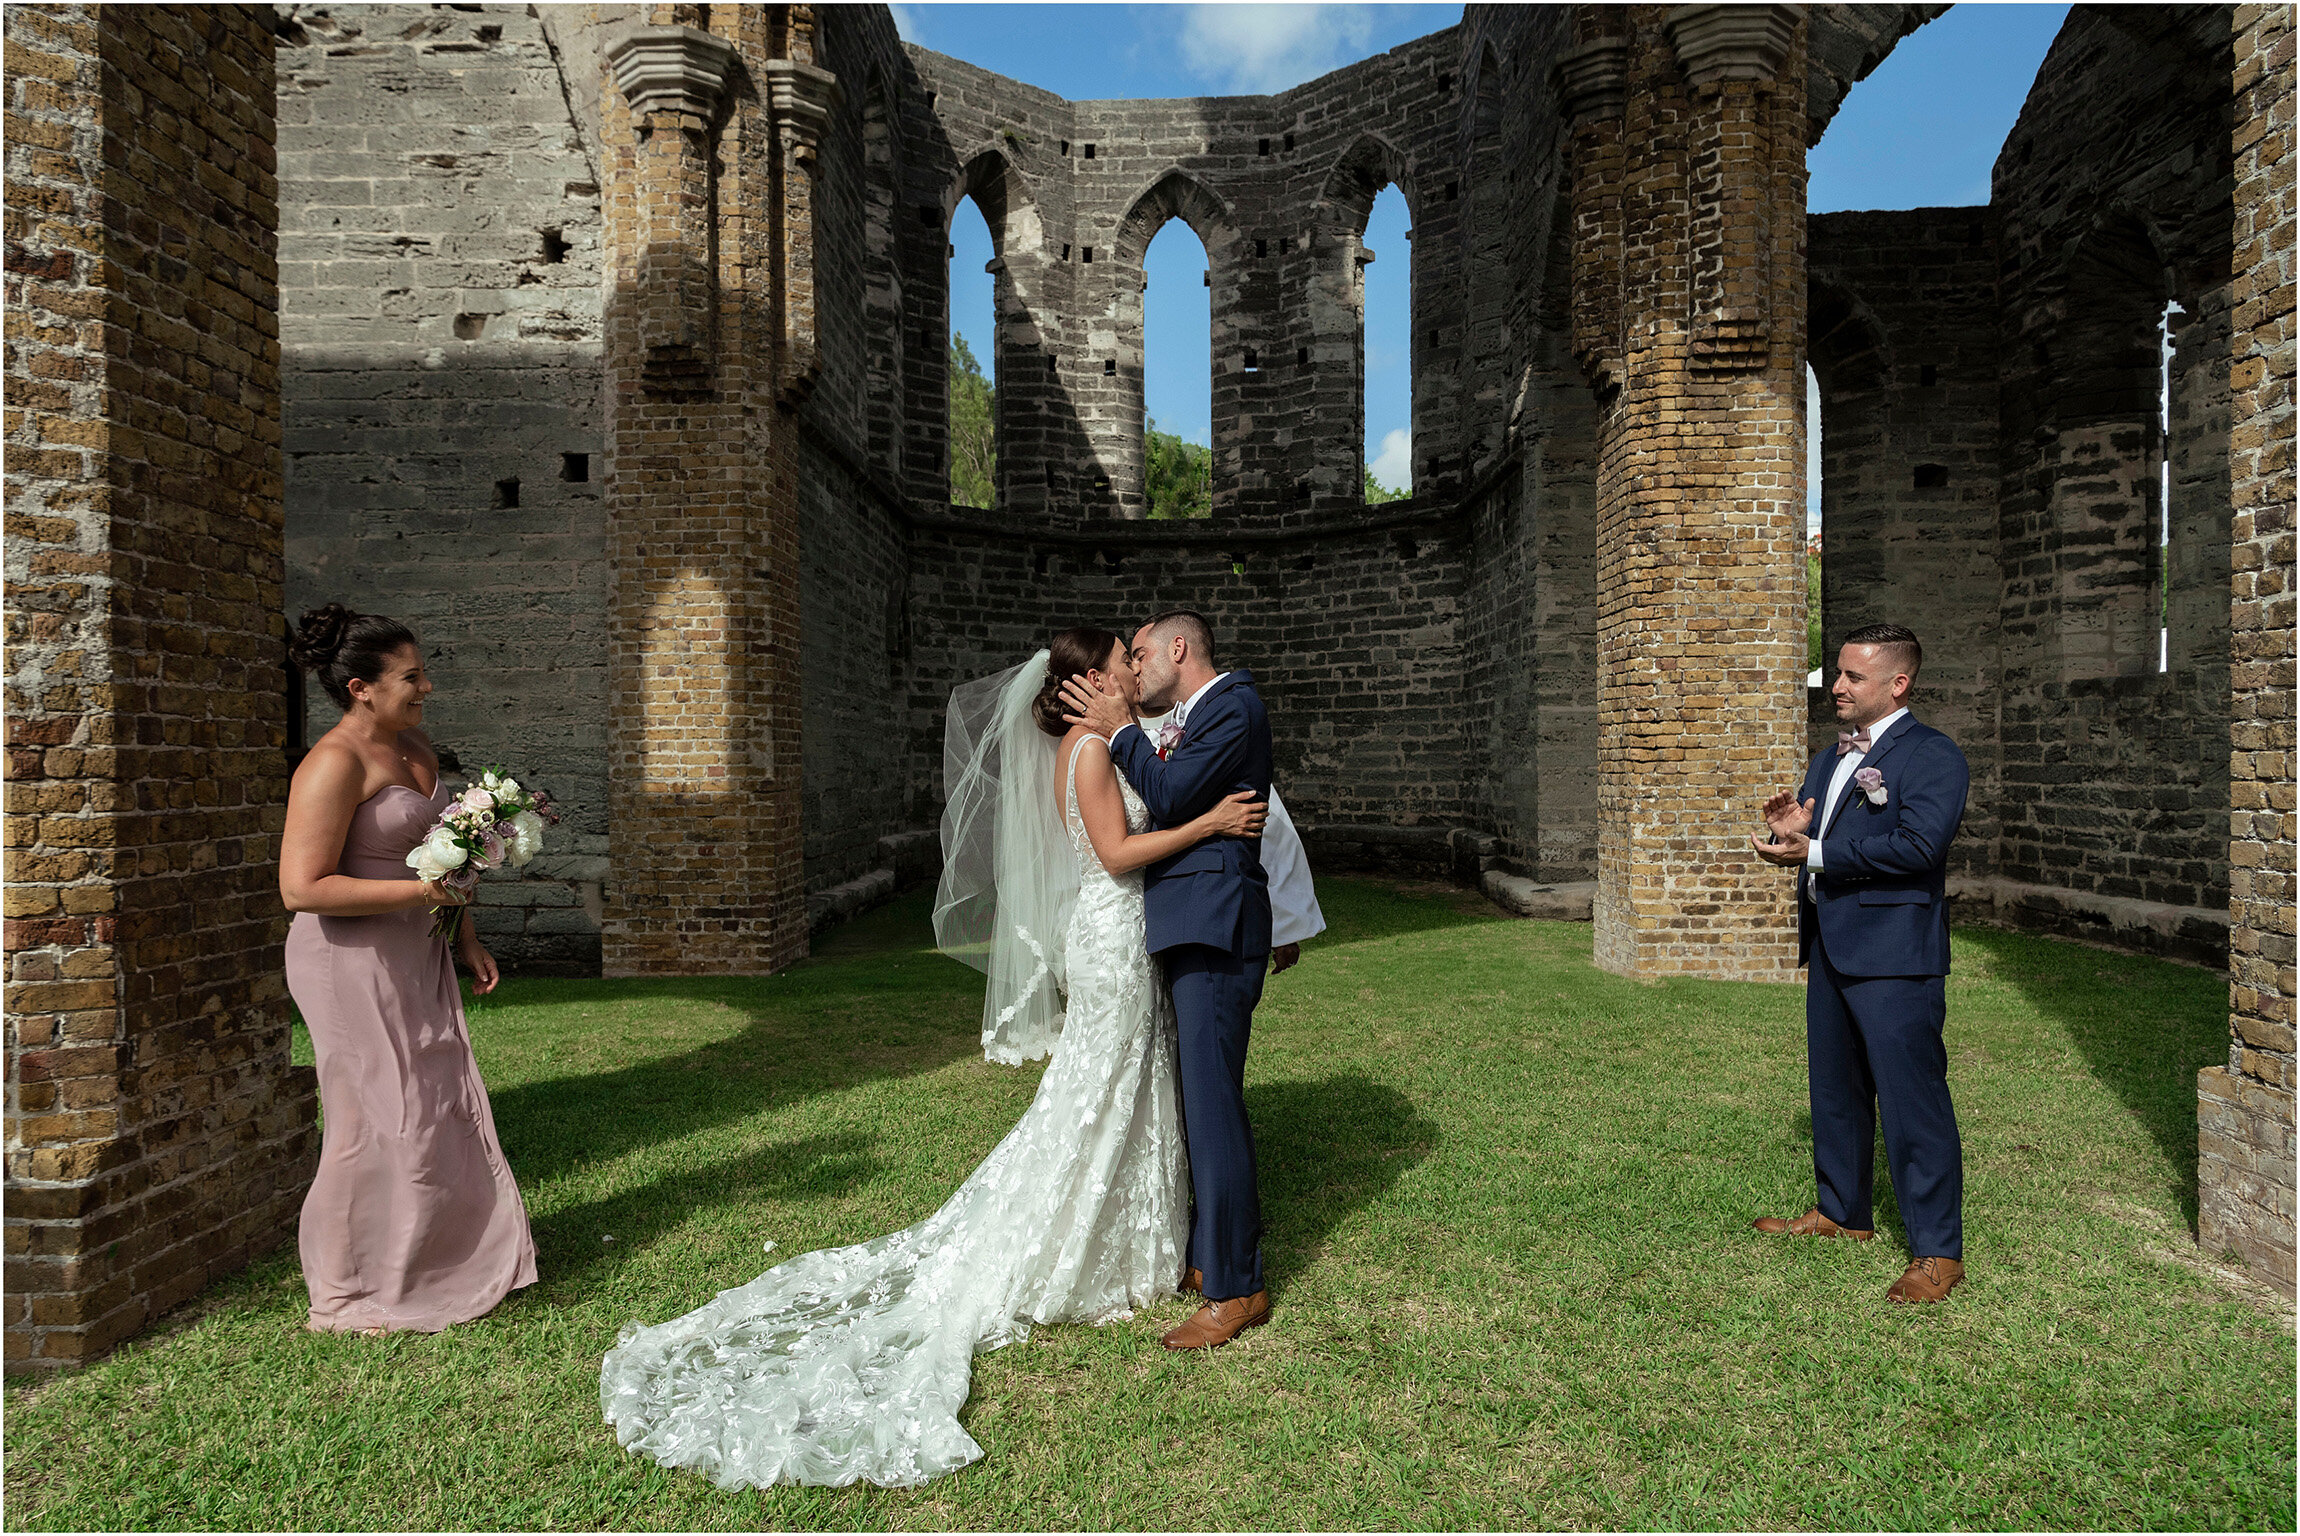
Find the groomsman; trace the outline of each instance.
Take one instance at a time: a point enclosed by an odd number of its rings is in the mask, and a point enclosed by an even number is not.
[[[1800,962],[1810,968],[1807,1001],[1809,1072],[1817,1201],[1802,1217],[1757,1220],[1762,1233],[1873,1239],[1874,1134],[1881,1111],[1890,1175],[1913,1258],[1886,1295],[1894,1302],[1941,1302],[1963,1278],[1961,1140],[1946,1080],[1945,979],[1950,963],[1944,867],[1965,807],[1970,770],[1949,737],[1916,721],[1905,706],[1922,664],[1917,635],[1899,625],[1873,625],[1851,632],[1841,650],[1832,694],[1841,728],[1836,746],[1815,756],[1800,790],[1771,796],[1762,809],[1771,836],[1750,839],[1761,858],[1798,871]]]

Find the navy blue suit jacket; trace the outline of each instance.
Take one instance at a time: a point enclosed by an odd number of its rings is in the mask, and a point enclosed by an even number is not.
[[[1248,789],[1267,801],[1272,783],[1272,745],[1266,713],[1249,673],[1240,669],[1224,675],[1191,710],[1184,737],[1163,761],[1140,728],[1120,731],[1112,751],[1160,830],[1185,825],[1231,794]],[[1184,944],[1203,944],[1248,959],[1269,954],[1271,925],[1268,885],[1257,839],[1215,836],[1146,868],[1145,897],[1148,948],[1152,954]]]
[[[1816,924],[1831,966],[1850,976],[1936,976],[1950,970],[1948,904],[1945,889],[1945,857],[1964,813],[1970,773],[1962,752],[1946,735],[1903,714],[1872,747],[1861,766],[1878,769],[1884,780],[1886,803],[1874,806],[1851,781],[1822,842],[1822,871],[1799,870],[1800,964],[1810,964]],[[1822,825],[1826,807],[1818,803],[1826,794],[1839,760],[1833,746],[1814,757],[1798,799],[1815,801],[1815,831]]]

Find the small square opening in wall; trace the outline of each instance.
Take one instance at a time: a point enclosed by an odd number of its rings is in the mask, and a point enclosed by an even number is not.
[[[1279,251],[1281,255],[1290,254],[1294,245],[1289,237],[1280,237],[1279,244]]]
[[[1211,278],[1210,269],[1208,269],[1202,274],[1203,286],[1210,289],[1211,285]]]
[[[1936,465],[1917,465],[1914,471],[1914,487],[1918,489],[1930,489],[1945,488],[1948,483],[1948,472],[1946,466]]]
[[[1283,136],[1283,146],[1286,152],[1292,152],[1295,148],[1295,134],[1288,133]]]
[[[1097,473],[1092,484],[1097,495],[1108,495],[1111,489],[1111,482],[1107,473]]]
[[[1258,155],[1267,156],[1271,153],[1271,139],[1261,137],[1258,141]]]
[[[1043,475],[1045,485],[1049,490],[1056,487],[1056,476],[1054,468],[1050,465],[1044,468]]]
[[[1448,181],[1444,186],[1444,199],[1449,202],[1458,200],[1459,190],[1459,181]]]
[[[1070,155],[1071,147],[1070,141],[1063,140],[1059,142],[1059,153],[1061,157],[1067,157]]]
[[[1094,248],[1090,246],[1082,247],[1082,260],[1083,264],[1092,264],[1094,260]]]
[[[568,452],[561,455],[562,463],[559,477],[563,482],[586,483],[590,481],[590,455],[586,452]]]
[[[1068,262],[1071,258],[1072,246],[1068,243],[1064,243],[1061,248],[1061,261]]]
[[[1092,143],[1086,143],[1083,148],[1083,158],[1090,160],[1096,158],[1096,145]]]
[[[493,507],[497,509],[514,509],[520,506],[520,480],[516,477],[508,477],[494,482],[494,492]]]
[[[1310,349],[1305,346],[1297,349],[1297,366],[1306,367],[1310,364]]]
[[[1051,559],[1051,551],[1041,549],[1033,552],[1033,570],[1035,575],[1042,577],[1048,575]]]
[[[476,340],[482,338],[489,316],[477,314],[457,314],[453,321],[453,332],[458,340]]]
[[[560,229],[546,228],[540,231],[541,241],[541,263],[546,264],[559,264],[564,262],[570,246]]]
[[[1311,483],[1305,479],[1296,481],[1294,488],[1294,496],[1297,501],[1310,501],[1312,492]]]
[[[1258,351],[1254,349],[1246,349],[1243,356],[1243,368],[1245,372],[1254,373],[1259,371]]]
[[[1115,376],[1117,372],[1117,362],[1114,358],[1105,360],[1103,370],[1104,376]]]
[[[1439,94],[1445,94],[1451,91],[1453,76],[1449,73],[1441,72],[1436,75],[1436,88]]]
[[[1268,253],[1268,243],[1266,239],[1256,239],[1255,244],[1255,257],[1264,259]]]
[[[1921,387],[1936,387],[1938,383],[1938,370],[1937,365],[1928,363],[1920,366],[1919,375],[1919,383]]]
[[[918,209],[921,224],[926,227],[939,228],[942,221],[940,212],[937,208],[930,206],[923,206]]]

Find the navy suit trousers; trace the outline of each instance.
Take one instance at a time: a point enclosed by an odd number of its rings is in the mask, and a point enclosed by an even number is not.
[[[1201,1269],[1204,1299],[1214,1301],[1249,1296],[1262,1290],[1261,1223],[1253,1136],[1243,1098],[1243,1076],[1253,1012],[1263,988],[1268,956],[1240,957],[1206,945],[1184,944],[1161,951],[1177,1018],[1182,1091],[1195,1206],[1186,1263]]]
[[[1963,1258],[1961,1137],[1946,1080],[1944,976],[1850,977],[1835,969],[1817,932],[1813,938],[1807,997],[1809,1071],[1819,1209],[1831,1220],[1854,1229],[1873,1229],[1874,1139],[1881,1109],[1890,1176],[1912,1256]]]

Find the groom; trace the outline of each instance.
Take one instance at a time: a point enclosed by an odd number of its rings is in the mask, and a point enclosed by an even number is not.
[[[1272,923],[1268,881],[1255,840],[1215,837],[1149,866],[1144,876],[1148,949],[1160,958],[1171,989],[1179,1033],[1182,1094],[1196,1207],[1182,1288],[1198,1290],[1205,1304],[1162,1339],[1174,1351],[1218,1346],[1267,1321],[1270,1307],[1261,1268],[1261,1228],[1253,1137],[1243,1098],[1243,1070],[1252,1020],[1270,958]],[[1131,646],[1144,710],[1172,709],[1179,736],[1163,751],[1137,728],[1129,705],[1074,678],[1063,686],[1071,721],[1109,739],[1112,754],[1162,829],[1187,823],[1228,795],[1249,789],[1267,801],[1272,783],[1272,744],[1266,714],[1248,671],[1219,671],[1209,627],[1196,613],[1178,610],[1156,615],[1134,635]]]
[[[1836,746],[1815,756],[1800,792],[1777,792],[1762,808],[1772,836],[1750,839],[1761,858],[1798,871],[1800,961],[1809,967],[1807,998],[1809,1079],[1818,1202],[1800,1218],[1761,1218],[1756,1229],[1772,1234],[1872,1239],[1875,1128],[1881,1112],[1891,1178],[1913,1259],[1886,1295],[1893,1302],[1941,1302],[1963,1278],[1961,1140],[1946,1079],[1945,980],[1950,961],[1945,872],[1947,850],[1961,823],[1969,784],[1967,761],[1948,736],[1916,721],[1905,706],[1923,658],[1916,634],[1895,624],[1853,630],[1841,650],[1832,694],[1841,729]]]

